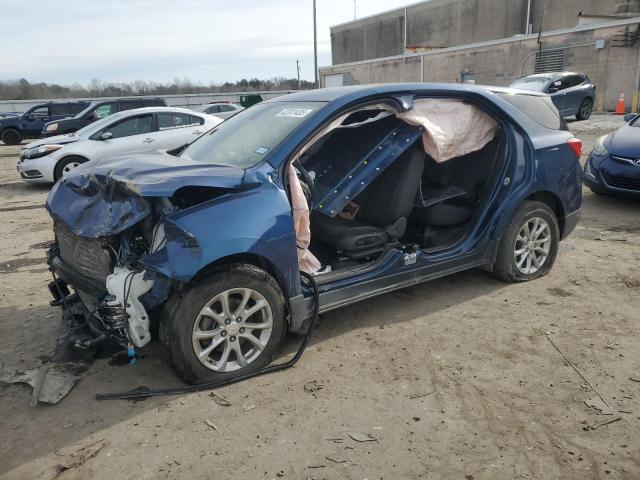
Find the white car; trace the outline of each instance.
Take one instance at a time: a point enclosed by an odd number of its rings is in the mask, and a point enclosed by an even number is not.
[[[218,117],[181,108],[161,107],[147,107],[117,113],[99,120],[71,134],[55,136],[30,143],[22,150],[17,168],[23,180],[33,183],[53,183],[80,164],[90,161],[98,161],[115,156],[158,150],[171,150],[191,142],[223,121]]]
[[[225,120],[245,109],[244,107],[228,102],[213,102],[208,104],[198,106],[193,108],[194,111],[210,114]]]

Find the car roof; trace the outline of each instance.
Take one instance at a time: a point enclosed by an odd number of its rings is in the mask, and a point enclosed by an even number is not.
[[[129,116],[133,116],[142,114],[147,113],[153,113],[170,112],[175,113],[194,114],[193,110],[188,109],[184,108],[172,107],[166,107],[159,106],[155,107],[145,107],[134,109],[127,110],[110,115],[103,118],[108,118],[113,120],[117,120],[120,118],[125,118]],[[202,115],[207,115],[200,112],[194,112]]]
[[[425,91],[443,91],[453,93],[460,92],[496,93],[521,94],[540,96],[547,96],[543,93],[525,91],[514,88],[480,85],[449,83],[403,83],[401,84],[377,84],[326,88],[307,90],[279,96],[265,101],[268,102],[331,102],[345,97],[363,98],[379,94],[398,94]]]
[[[586,76],[585,74],[574,72],[565,71],[561,72],[550,72],[528,75],[520,78],[546,78],[551,79],[560,78],[566,76],[575,75]]]
[[[122,97],[120,98],[116,98],[100,100],[96,100],[92,101],[92,105],[97,105],[101,104],[112,103],[122,101],[137,101],[164,100],[160,97]]]

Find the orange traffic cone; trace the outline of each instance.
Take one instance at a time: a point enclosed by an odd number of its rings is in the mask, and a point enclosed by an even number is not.
[[[619,115],[624,115],[625,113],[625,101],[624,92],[621,92],[618,101],[616,105],[615,113]]]

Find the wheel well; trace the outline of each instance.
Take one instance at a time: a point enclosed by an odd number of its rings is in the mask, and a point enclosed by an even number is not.
[[[270,261],[264,257],[250,253],[240,253],[221,258],[211,263],[202,269],[190,280],[189,284],[196,282],[210,274],[215,269],[225,265],[236,264],[249,264],[260,268],[273,277],[278,284],[286,301],[287,295],[287,291],[284,279],[278,268]]]
[[[80,158],[87,162],[89,161],[89,159],[81,155],[74,154],[70,154],[60,158],[58,161],[58,163],[67,159],[72,158]]]
[[[565,213],[563,205],[558,196],[548,191],[541,191],[533,194],[526,198],[526,200],[530,200],[537,201],[544,203],[551,208],[554,212],[556,216],[560,230],[561,238],[564,231],[565,223]]]

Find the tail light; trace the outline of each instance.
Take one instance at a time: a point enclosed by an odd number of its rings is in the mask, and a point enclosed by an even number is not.
[[[581,158],[582,154],[583,145],[581,140],[577,138],[572,138],[567,141],[567,142],[569,146],[575,154],[579,160]]]

